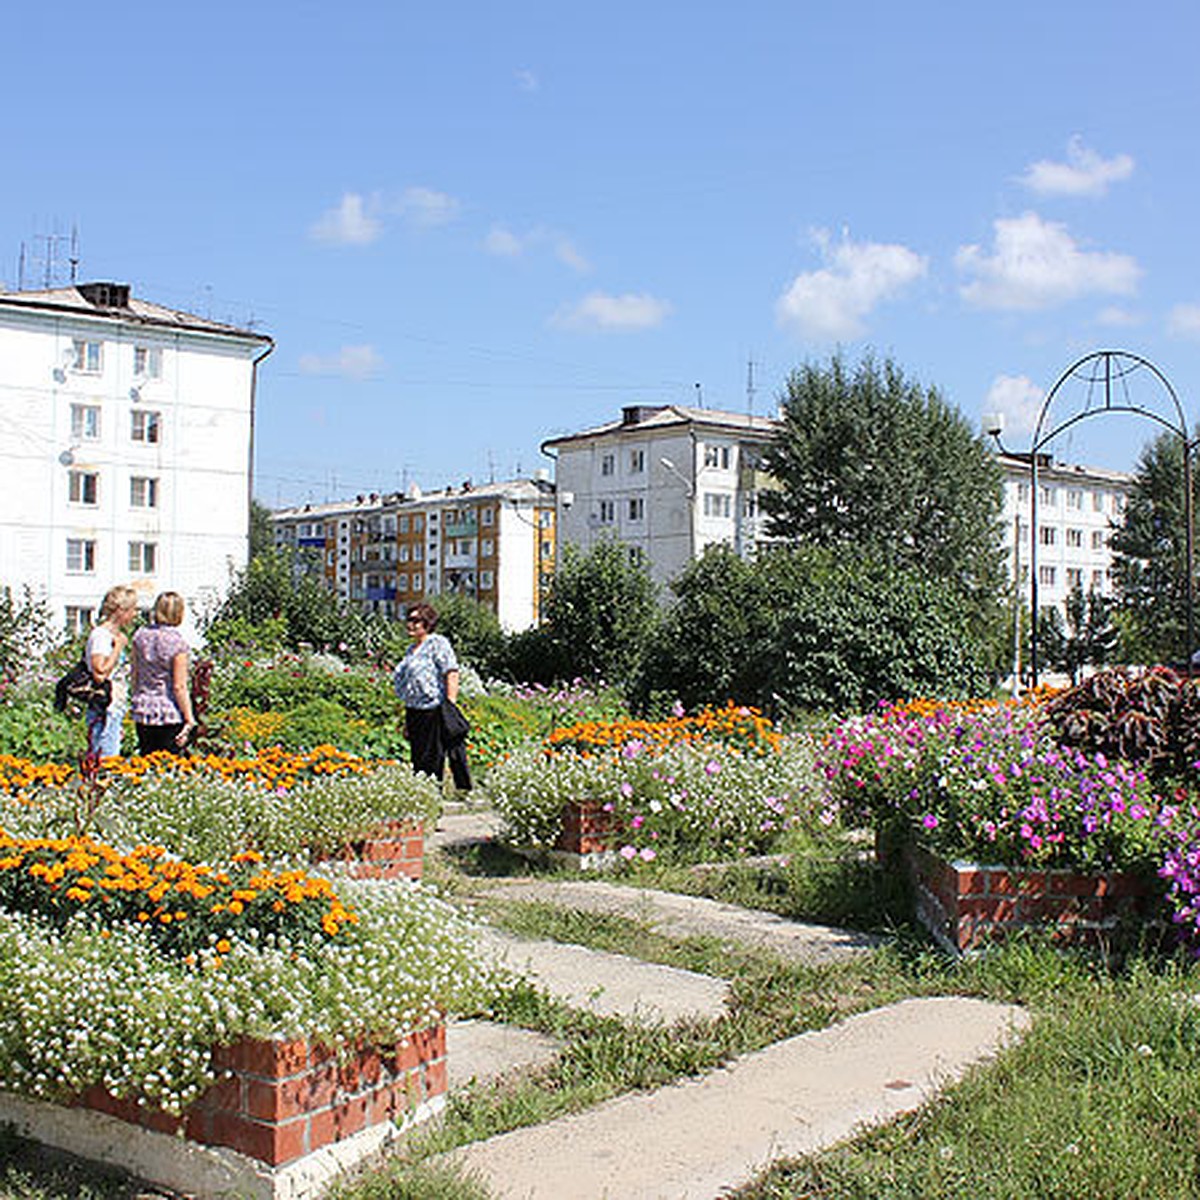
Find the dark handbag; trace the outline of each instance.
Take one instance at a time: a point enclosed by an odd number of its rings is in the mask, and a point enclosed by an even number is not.
[[[454,702],[447,699],[441,703],[441,718],[443,739],[444,745],[451,746],[465,741],[471,730],[471,726],[465,716]]]
[[[82,659],[56,682],[54,696],[54,706],[57,711],[63,712],[71,701],[79,702],[88,707],[106,710],[111,701],[112,691],[111,680],[97,681],[86,663]]]

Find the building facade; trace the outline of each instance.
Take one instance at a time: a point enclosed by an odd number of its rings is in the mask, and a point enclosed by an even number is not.
[[[413,602],[448,594],[470,596],[495,612],[504,630],[515,631],[537,625],[553,573],[556,553],[555,487],[545,478],[534,478],[423,493],[415,487],[405,494],[361,495],[350,501],[283,509],[272,514],[276,546],[294,550],[297,569],[318,575],[340,600],[395,619]]]
[[[1108,598],[1114,593],[1110,540],[1113,529],[1122,523],[1133,477],[1128,473],[1062,463],[1045,456],[1038,463],[1037,537],[1036,558],[1039,609],[1063,608],[1068,595],[1077,587],[1085,594],[1094,591]],[[1028,456],[1001,454],[996,456],[1004,476],[1004,500],[1003,517],[1009,577],[1017,580],[1022,604],[1029,606],[1034,553],[1031,523],[1033,516],[1031,472]]]
[[[194,606],[206,606],[226,591],[232,571],[247,561],[256,367],[274,347],[269,337],[136,299],[125,284],[88,283],[38,292],[0,293],[0,584],[31,587],[71,629],[89,626],[106,589],[116,583],[131,582],[145,605],[161,590],[177,590]]]
[[[596,428],[543,442],[543,451],[556,459],[559,541],[586,551],[606,538],[617,538],[643,561],[655,582],[669,583],[710,544],[726,543],[748,558],[766,536],[758,502],[762,490],[773,485],[760,466],[760,458],[773,433],[776,422],[767,418],[674,405],[625,407],[621,419]]]

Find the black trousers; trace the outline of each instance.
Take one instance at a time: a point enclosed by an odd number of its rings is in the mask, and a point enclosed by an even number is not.
[[[450,763],[452,776],[456,787],[464,791],[471,790],[472,783],[466,757],[465,742],[459,742],[449,747],[445,744],[440,708],[426,709],[405,708],[405,733],[410,746],[410,757],[414,771],[442,779],[447,758]]]
[[[177,754],[186,755],[187,749],[177,744],[176,739],[183,727],[183,722],[169,724],[153,725],[137,723],[136,728],[138,743],[138,751],[140,755],[147,755],[159,750],[167,750]]]

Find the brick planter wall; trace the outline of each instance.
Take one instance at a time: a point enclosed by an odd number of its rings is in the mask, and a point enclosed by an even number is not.
[[[344,864],[349,875],[354,878],[373,879],[392,879],[404,876],[413,879],[422,878],[424,851],[423,829],[421,825],[397,822],[381,827],[367,838],[356,841],[335,852],[314,856],[315,862],[330,861]]]
[[[918,846],[907,846],[902,859],[915,889],[916,917],[944,947],[961,954],[1025,928],[1051,929],[1054,939],[1064,944],[1094,944],[1113,935],[1121,925],[1153,919],[1158,899],[1139,877],[1121,872],[1083,872],[1063,869],[1041,870],[949,862]]]
[[[600,801],[570,801],[563,807],[560,832],[555,845],[556,850],[580,855],[604,853],[612,850],[618,827],[615,813],[604,810]]]
[[[226,1074],[180,1117],[111,1096],[102,1087],[89,1088],[77,1098],[76,1105],[98,1111],[154,1132],[176,1134],[203,1145],[228,1147],[271,1167],[283,1166],[377,1124],[403,1118],[417,1107],[445,1094],[447,1084],[445,1028],[440,1025],[412,1034],[406,1044],[385,1047],[368,1045],[340,1057],[334,1050],[303,1040],[246,1040],[213,1050],[213,1066]]]

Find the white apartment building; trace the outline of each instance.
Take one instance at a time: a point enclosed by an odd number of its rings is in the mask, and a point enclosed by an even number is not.
[[[556,533],[554,487],[546,478],[534,478],[473,486],[469,483],[426,494],[414,487],[407,494],[361,495],[350,501],[282,509],[272,514],[276,545],[297,550],[297,569],[318,573],[341,600],[395,618],[411,603],[445,594],[465,594],[493,609],[505,631],[525,630],[538,622],[554,568]]]
[[[1129,473],[1055,462],[1047,455],[1038,462],[1037,541],[1038,608],[1063,607],[1070,592],[1077,586],[1086,594],[1093,590],[1107,597],[1113,594],[1111,532],[1122,522],[1133,478]],[[1018,579],[1022,603],[1029,605],[1033,554],[1031,523],[1032,501],[1030,466],[1027,456],[1000,454],[996,456],[1004,476],[1004,525],[1009,575]]]
[[[759,493],[772,483],[759,467],[760,455],[770,441],[776,422],[768,418],[682,406],[638,406],[624,407],[621,419],[580,433],[546,440],[541,449],[556,460],[559,542],[586,551],[605,538],[617,538],[642,558],[655,582],[668,583],[710,544],[726,543],[748,558],[765,535],[758,503]]]
[[[177,590],[195,607],[224,594],[232,570],[246,563],[256,367],[274,347],[270,337],[136,299],[122,283],[87,283],[49,290],[0,294],[0,582],[16,589],[28,584],[71,629],[87,627],[104,592],[113,584],[131,582],[147,605],[160,590]]]

